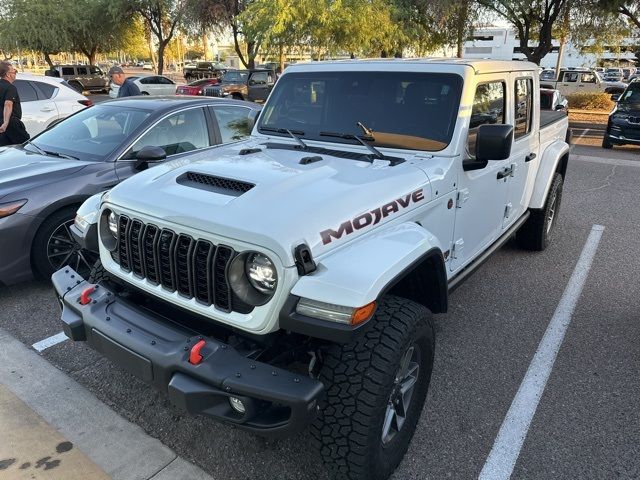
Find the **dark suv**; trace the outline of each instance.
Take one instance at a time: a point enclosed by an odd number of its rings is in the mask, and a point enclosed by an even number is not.
[[[211,86],[203,88],[203,95],[208,96],[233,98],[239,100],[247,100],[252,101],[265,102],[275,83],[276,78],[275,71],[268,69],[253,69],[251,70],[230,70],[225,73],[218,85]]]
[[[109,80],[107,76],[99,67],[91,65],[56,65],[53,71],[49,70],[45,73],[49,76],[54,76],[62,78],[67,81],[70,86],[80,93],[87,91],[93,92],[98,91],[108,92],[109,88]]]
[[[630,83],[623,93],[619,95],[612,95],[612,99],[618,103],[609,116],[607,128],[603,138],[602,147],[608,149],[612,148],[615,145],[631,144],[640,145],[640,81],[637,80]]]

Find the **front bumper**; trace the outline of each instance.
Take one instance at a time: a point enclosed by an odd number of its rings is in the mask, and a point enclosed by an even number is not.
[[[97,285],[88,302],[83,305],[80,301],[83,291],[92,286],[67,266],[53,274],[52,281],[61,303],[63,328],[66,335],[73,340],[84,341],[123,368],[146,382],[167,393],[171,402],[193,414],[204,414],[220,421],[264,436],[281,437],[294,434],[305,428],[315,417],[318,403],[323,393],[323,385],[318,381],[271,365],[246,358],[230,346],[136,307],[122,299],[103,285]],[[193,347],[202,340],[206,342],[200,353],[202,361],[195,365],[189,362]],[[245,406],[245,413],[241,414],[231,408],[228,397],[237,397]]]

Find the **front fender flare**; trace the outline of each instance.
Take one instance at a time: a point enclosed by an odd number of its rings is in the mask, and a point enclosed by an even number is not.
[[[405,223],[387,228],[352,243],[317,260],[318,268],[313,274],[301,277],[290,293],[296,296],[333,304],[357,308],[374,301],[391,288],[429,252],[436,252],[442,260],[442,248],[436,236],[417,223]]]

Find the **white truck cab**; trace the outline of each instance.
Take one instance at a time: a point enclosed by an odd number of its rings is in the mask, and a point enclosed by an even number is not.
[[[69,338],[85,342],[169,395],[171,401],[192,413],[201,413],[262,435],[290,435],[309,425],[328,469],[338,478],[385,479],[396,469],[413,435],[428,389],[434,353],[433,313],[447,312],[449,293],[507,240],[514,236],[526,249],[543,250],[551,239],[559,208],[569,153],[566,112],[540,112],[538,67],[531,63],[454,59],[383,59],[296,64],[288,68],[277,82],[248,140],[210,149],[156,167],[128,179],[81,209],[75,231],[80,243],[99,252],[100,260],[88,282],[67,267],[55,273],[52,279],[63,309],[62,325]]]

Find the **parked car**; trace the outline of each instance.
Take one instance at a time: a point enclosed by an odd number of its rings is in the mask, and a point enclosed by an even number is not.
[[[199,62],[189,65],[185,65],[183,69],[183,74],[186,81],[189,82],[197,79],[210,78],[221,78],[228,69],[230,68],[221,62]]]
[[[603,77],[605,81],[611,81],[615,82],[618,81],[622,81],[624,77],[623,69],[618,67],[610,67],[605,70],[604,75]]]
[[[0,286],[29,279],[34,274],[47,279],[59,266],[68,264],[81,270],[88,268],[94,259],[86,257],[72,240],[68,228],[72,224],[78,206],[88,197],[113,186],[154,162],[181,158],[197,150],[241,139],[249,134],[252,120],[261,107],[253,103],[207,98],[175,97],[157,99],[152,96],[106,101],[71,116],[22,145],[0,148]]]
[[[14,84],[16,87],[21,100],[22,112],[22,120],[28,132],[32,137],[38,134],[56,122],[80,110],[92,105],[92,101],[69,86],[63,79],[22,73],[18,73]]]
[[[640,81],[632,81],[621,95],[612,95],[612,100],[616,101],[616,106],[609,116],[606,130],[603,138],[602,147],[606,149],[610,149],[615,145],[620,145],[629,144],[640,145]]]
[[[621,93],[626,88],[626,84],[619,82],[614,82],[604,81],[595,70],[583,69],[561,69],[559,73],[558,81],[545,80],[540,83],[540,88],[557,89],[565,96],[574,93],[590,92],[592,93],[601,92],[614,94],[615,93]]]
[[[107,92],[109,85],[109,77],[97,66],[92,66],[77,64],[73,65],[58,65],[54,67],[54,71],[47,70],[46,75],[58,77],[66,80],[71,87],[80,93],[87,91],[91,92],[102,91]]]
[[[153,64],[149,62],[144,62],[142,66],[142,69],[145,70],[153,70]]]
[[[623,80],[629,80],[630,76],[636,73],[636,68],[630,67],[628,68],[623,68]]]
[[[176,95],[203,95],[203,89],[208,86],[217,85],[219,82],[218,78],[209,78],[197,80],[186,85],[181,85],[177,87],[176,91]]]
[[[110,98],[117,98],[120,86],[114,83],[115,82],[110,82],[110,86],[109,93]],[[134,80],[141,77],[137,76],[130,76],[126,79]]]
[[[276,80],[276,76],[274,70],[256,69],[251,70],[230,70],[224,74],[219,85],[210,86],[203,89],[203,95],[217,97],[222,97],[233,98],[238,100],[265,101],[273,88]]]
[[[541,110],[559,110],[568,111],[568,101],[558,90],[554,89],[540,89],[540,106]]]

